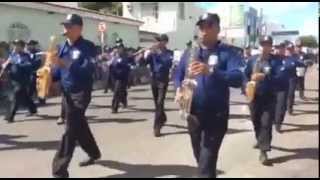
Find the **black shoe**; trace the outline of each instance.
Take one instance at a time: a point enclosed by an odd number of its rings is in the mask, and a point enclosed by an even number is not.
[[[56,178],[69,178],[69,173],[67,172],[65,173],[57,174],[53,174],[53,177]]]
[[[160,137],[161,136],[160,129],[161,128],[155,128],[154,131],[154,136],[156,137]]]
[[[293,115],[293,110],[288,110],[288,114],[291,115]]]
[[[127,103],[123,103],[123,108],[127,108],[128,106],[128,104]]]
[[[112,113],[115,114],[113,113],[118,113],[118,110],[114,110],[113,108]]]
[[[258,143],[256,143],[253,147],[254,149],[258,149],[259,147]]]
[[[101,158],[99,157],[96,158],[90,158],[84,161],[79,163],[79,166],[82,167],[88,166],[96,163],[94,162],[99,159]]]
[[[266,165],[270,164],[269,163],[267,153],[265,151],[261,151],[260,153],[259,160],[261,163],[261,164]]]
[[[6,119],[7,123],[9,124],[14,123],[14,120],[12,119]]]
[[[39,98],[38,101],[39,101],[39,105],[45,105],[46,104],[46,100],[44,99]]]
[[[275,128],[278,133],[282,133],[281,129],[281,125],[280,124],[276,124]]]
[[[65,123],[65,120],[64,119],[60,117],[57,121],[57,125],[60,125]]]

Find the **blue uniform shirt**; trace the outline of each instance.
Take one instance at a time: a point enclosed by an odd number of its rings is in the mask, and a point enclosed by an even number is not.
[[[169,80],[169,75],[170,69],[172,65],[173,57],[173,51],[166,49],[163,52],[162,50],[160,54],[155,53],[151,53],[147,56],[146,60],[148,64],[150,64],[152,75],[152,77],[160,81],[164,81],[165,82]]]
[[[76,93],[85,90],[91,90],[93,83],[93,77],[94,69],[93,60],[96,56],[96,48],[94,44],[90,41],[83,39],[81,36],[72,46],[66,41],[58,46],[58,57],[65,63],[66,67],[55,67],[53,73],[53,78],[56,80],[60,80],[62,85],[63,89],[68,92],[72,92]]]
[[[27,84],[29,81],[30,76],[32,71],[32,67],[31,60],[28,54],[24,52],[14,53],[14,52],[9,55],[10,67],[10,75],[12,79],[17,81],[23,84]]]
[[[113,77],[117,80],[122,80],[126,81],[128,78],[130,70],[129,59],[129,58],[125,56],[121,57],[119,56],[115,56],[112,60],[112,65],[111,63],[110,69],[112,76]]]
[[[243,74],[242,76],[241,68],[242,58],[238,52],[237,48],[231,46],[220,42],[218,42],[215,47],[206,49],[199,48],[196,52],[196,57],[200,62],[208,63],[208,59],[212,56],[216,56],[218,61],[214,71],[208,75],[199,75],[195,77],[198,84],[194,92],[192,109],[197,111],[214,112],[220,112],[229,109],[229,87],[241,87]],[[175,85],[177,88],[180,87],[182,82],[184,78],[190,55],[182,56],[177,69],[175,77]]]
[[[265,73],[265,77],[261,82],[260,80],[257,84],[256,94],[261,96],[266,95],[274,95],[275,92],[280,88],[285,88],[287,87],[286,80],[287,82],[286,76],[282,75],[281,69],[283,66],[282,61],[279,60],[277,56],[271,55],[270,54],[269,60],[265,61],[262,62],[260,68],[259,67],[259,72]],[[260,55],[258,55],[251,57],[247,64],[245,71],[246,77],[247,75],[248,80],[251,80],[252,71],[255,64],[259,56]],[[269,72],[267,74],[267,68],[269,68]]]
[[[38,52],[41,52],[39,50],[35,49],[31,51],[27,51],[26,53],[28,53],[30,57],[31,63],[33,67],[33,71],[37,71],[41,66],[41,56],[37,55]]]

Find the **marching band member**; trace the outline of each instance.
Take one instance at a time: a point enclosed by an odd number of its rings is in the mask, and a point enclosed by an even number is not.
[[[227,131],[229,114],[229,87],[240,87],[242,82],[242,73],[240,69],[242,60],[237,48],[223,43],[218,40],[218,36],[220,29],[220,17],[216,14],[207,13],[201,16],[196,24],[199,28],[199,33],[200,47],[195,55],[196,59],[193,59],[188,69],[186,61],[191,57],[183,56],[180,61],[175,79],[175,83],[177,88],[177,93],[176,100],[181,94],[179,93],[187,68],[198,83],[194,91],[191,109],[191,114],[197,118],[188,118],[188,127],[194,155],[198,165],[198,177],[216,177],[216,168],[219,150],[223,139]]]
[[[93,77],[94,69],[92,59],[96,57],[96,49],[93,43],[83,38],[82,35],[83,22],[81,17],[76,14],[69,14],[66,19],[62,24],[64,25],[64,35],[66,36],[67,40],[58,46],[58,57],[54,61],[55,66],[53,76],[61,81],[63,92],[65,108],[66,108],[66,129],[61,141],[60,146],[53,160],[52,171],[54,177],[69,177],[68,168],[70,162],[77,143],[79,143],[81,148],[89,155],[89,159],[80,163],[79,166],[85,166],[93,164],[98,159],[101,157],[100,151],[90,130],[85,114],[87,108],[91,100],[91,93],[93,85]]]

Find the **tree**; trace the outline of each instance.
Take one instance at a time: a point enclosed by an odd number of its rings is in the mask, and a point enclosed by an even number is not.
[[[80,2],[80,6],[84,8],[90,9],[92,10],[99,11],[105,14],[111,14],[115,15],[122,16],[122,3],[120,2]]]
[[[318,43],[317,42],[316,37],[310,35],[308,36],[300,36],[299,39],[301,41],[301,45],[304,46],[312,48],[318,47]]]

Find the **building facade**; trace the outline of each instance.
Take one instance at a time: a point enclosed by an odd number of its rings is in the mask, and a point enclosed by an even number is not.
[[[216,13],[220,16],[221,20],[221,30],[219,35],[222,40],[228,43],[232,44],[236,46],[243,47],[250,45],[251,46],[256,46],[259,29],[259,18],[257,10],[253,8],[246,5],[240,4],[235,4],[233,5],[227,4],[215,9],[209,12]]]
[[[172,49],[183,49],[186,47],[186,43],[193,38],[194,35],[197,34],[197,30],[195,24],[201,14],[205,13],[206,11],[198,6],[196,2],[123,2],[123,16],[129,18],[142,21],[145,23],[140,27],[141,31],[153,32],[158,34],[165,33],[169,36],[169,40],[168,47]]]
[[[85,25],[83,33],[84,37],[92,41],[97,45],[100,45],[100,33],[98,33],[98,23],[103,22],[107,24],[107,31],[105,37],[106,44],[110,45],[114,45],[117,37],[121,37],[126,45],[131,47],[135,47],[139,46],[139,26],[143,24],[143,22],[118,16],[106,15],[97,12],[75,7],[66,6],[57,4],[38,2],[0,2],[0,41],[5,41],[9,42],[18,39],[22,39],[26,41],[34,39],[40,42],[40,46],[45,50],[48,46],[50,35],[60,35],[63,30],[60,24],[65,18],[68,13],[76,13],[82,16]]]

